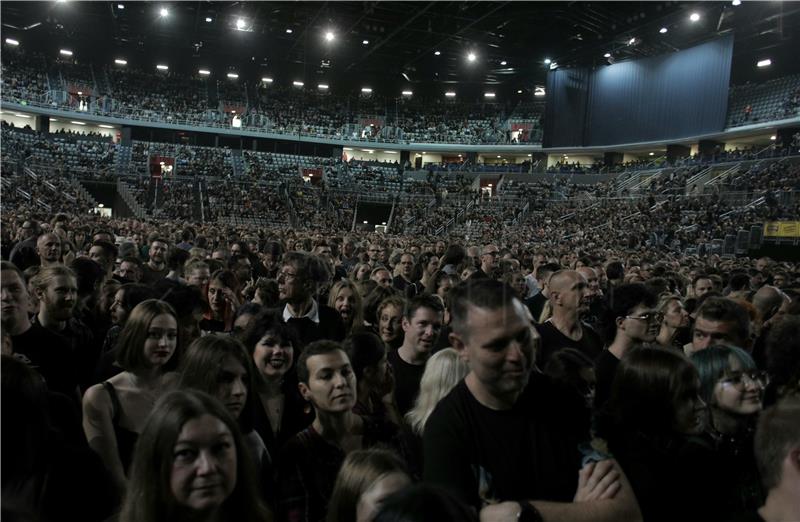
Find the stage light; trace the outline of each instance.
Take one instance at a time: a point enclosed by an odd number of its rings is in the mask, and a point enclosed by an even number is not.
[[[262,80],[262,82],[267,83],[272,83],[273,81],[273,79],[269,77],[263,77]]]
[[[158,65],[155,67],[159,70],[161,70],[165,71],[169,69],[170,68],[166,65]]]
[[[608,52],[604,54],[604,58],[609,58],[611,57],[611,53],[608,53]]]
[[[362,45],[369,45],[369,40],[365,40],[367,39],[363,40],[362,41]]]
[[[700,14],[695,12],[690,15],[690,19],[692,22],[696,22],[700,20]]]
[[[238,79],[238,74],[234,73],[228,73],[226,74],[227,78],[232,79]]]
[[[412,96],[413,94],[413,92],[409,90],[405,90],[400,93],[404,96]]]
[[[124,10],[125,7],[124,4],[118,4],[117,7],[120,10]]]
[[[127,65],[127,61],[123,59],[115,59],[114,62],[115,64],[120,65]]]
[[[507,65],[507,61],[504,60],[500,62],[500,65],[503,66]]]
[[[18,46],[19,45],[19,41],[16,40],[11,38],[6,38],[5,42],[10,45],[14,46]]]
[[[738,6],[742,4],[741,0],[732,0],[732,5],[734,6]]]
[[[166,17],[170,14],[169,13],[168,9],[164,8],[161,8],[159,12],[160,16],[162,17]]]
[[[495,98],[495,93],[491,92],[486,92],[485,94],[484,92],[484,97],[487,98]]]
[[[551,62],[549,68],[551,70],[555,70],[559,67],[558,66],[557,62]]]
[[[775,141],[777,140],[777,136],[776,135],[772,135],[771,137],[770,135],[770,140]]]
[[[437,50],[437,51],[434,52],[434,55],[437,56],[441,55],[441,52]]]
[[[540,97],[546,95],[546,92],[544,87],[535,87],[534,96]]]
[[[68,56],[72,56],[73,54],[73,52],[71,50],[61,49],[60,52],[61,55]]]
[[[664,34],[668,32],[668,28],[667,27],[663,27],[658,31],[662,34]]]
[[[771,65],[771,59],[765,59],[757,62],[757,67],[767,67]]]
[[[245,27],[246,24],[244,20],[245,19],[239,18],[236,21],[236,28],[239,30],[243,30]]]
[[[304,85],[304,83],[300,81],[293,81],[293,86],[298,87],[303,87]]]
[[[203,69],[198,70],[198,72],[201,75],[207,76],[211,74],[209,70]]]
[[[361,88],[361,92],[367,94],[372,93],[372,89],[368,87],[363,87],[365,88]]]
[[[637,38],[633,37],[626,43],[630,46],[630,45],[634,45],[636,43],[636,39]]]
[[[318,84],[318,89],[323,90],[328,90],[329,88],[330,87],[326,84]]]
[[[331,31],[329,31],[325,33],[325,40],[328,42],[332,42],[335,38],[335,36],[333,32]]]
[[[468,61],[472,62],[476,61],[477,57],[475,54],[475,53],[470,52],[467,57]]]
[[[213,21],[211,17],[206,17],[205,20],[205,22],[210,23]]]
[[[449,97],[451,98],[456,96],[456,93],[451,91],[449,91],[445,93],[446,98],[447,97]]]
[[[544,59],[544,64],[546,65],[550,65],[551,63],[551,59],[547,58]]]
[[[290,28],[288,28],[285,30],[286,34],[292,34],[293,32],[294,31]]]
[[[523,94],[523,90],[519,89],[518,91],[517,89],[517,94]]]

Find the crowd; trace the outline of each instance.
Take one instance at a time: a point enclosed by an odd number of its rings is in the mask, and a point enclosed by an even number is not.
[[[723,200],[625,201],[608,206],[572,197],[520,216],[497,200],[474,198],[465,219],[492,219],[485,236],[445,240],[412,234],[342,233],[324,188],[287,184],[284,211],[307,226],[192,225],[180,213],[147,221],[98,217],[70,201],[51,211],[4,197],[2,232],[3,512],[12,519],[171,520],[385,521],[390,520],[740,520],[792,520],[797,518],[795,494],[800,474],[793,456],[800,450],[800,356],[800,264],[774,260],[690,255],[661,246],[690,237],[679,231],[688,223],[704,230],[694,239],[725,232]],[[223,180],[210,198],[211,208],[229,210],[226,197],[270,205]],[[497,230],[512,218],[518,222],[507,234]],[[435,209],[446,217],[446,199]],[[655,222],[662,230],[644,237]]]

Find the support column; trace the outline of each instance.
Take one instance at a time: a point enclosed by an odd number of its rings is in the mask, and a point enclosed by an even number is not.
[[[616,165],[623,163],[624,154],[620,152],[609,151],[604,153],[604,163],[606,167],[613,167]]]
[[[689,156],[691,152],[690,147],[682,145],[672,144],[667,145],[667,160],[671,163],[680,158]]]
[[[701,157],[707,158],[711,159],[714,158],[724,150],[724,145],[722,142],[711,140],[701,140],[698,144],[698,151]]]

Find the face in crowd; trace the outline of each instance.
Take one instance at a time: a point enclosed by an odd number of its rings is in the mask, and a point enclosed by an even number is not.
[[[289,340],[285,339],[273,332],[267,332],[257,343],[253,352],[253,359],[256,367],[267,380],[272,381],[280,380],[292,366],[294,358],[294,348],[292,344]]]
[[[391,342],[398,338],[403,330],[402,327],[402,311],[398,306],[391,304],[385,306],[380,310],[379,321],[379,333],[383,341],[387,343]]]
[[[345,352],[341,350],[335,350],[327,353],[310,356],[306,361],[309,376],[307,384],[300,382],[299,387],[303,398],[313,404],[314,408],[319,412],[341,413],[351,410],[355,404],[356,398],[356,379],[348,358]]]
[[[403,316],[402,323],[402,328],[404,332],[404,344],[411,346],[418,355],[428,355],[438,339],[441,330],[443,318],[442,313],[427,307],[423,306],[416,309],[410,319]]]

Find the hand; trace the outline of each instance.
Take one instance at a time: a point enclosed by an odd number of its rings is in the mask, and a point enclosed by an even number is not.
[[[517,522],[521,508],[519,502],[510,501],[488,505],[480,510],[479,518],[480,522]]]
[[[238,309],[240,305],[239,300],[234,292],[228,288],[224,288],[224,294],[226,299],[232,307],[234,311]]]
[[[593,462],[583,467],[579,473],[579,484],[573,502],[581,502],[608,499],[613,498],[620,489],[621,485],[620,478],[620,472],[615,461],[612,458],[598,462]]]

